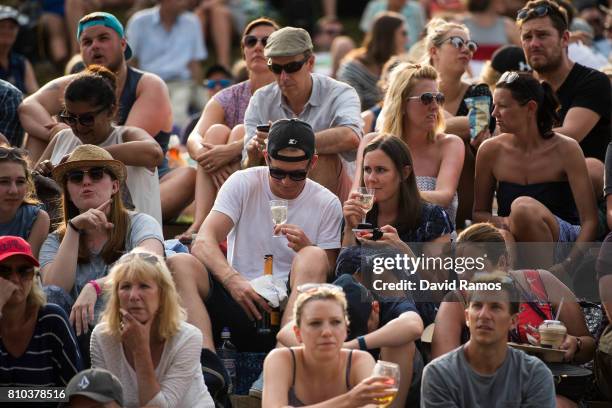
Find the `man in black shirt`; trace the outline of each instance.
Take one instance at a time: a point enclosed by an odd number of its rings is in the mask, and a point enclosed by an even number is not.
[[[599,197],[603,188],[603,163],[611,132],[610,116],[612,93],[609,80],[602,72],[586,67],[569,59],[567,50],[569,39],[567,12],[551,0],[531,0],[517,13],[517,24],[520,30],[522,46],[529,64],[538,78],[551,84],[561,104],[560,115],[563,122],[555,131],[578,141],[584,153],[597,196]]]

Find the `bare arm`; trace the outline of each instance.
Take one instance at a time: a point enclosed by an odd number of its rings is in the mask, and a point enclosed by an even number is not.
[[[155,136],[161,131],[170,131],[172,126],[172,113],[168,91],[164,82],[157,76],[146,72],[138,83],[136,98],[127,118],[125,125],[137,127],[143,129],[149,134]]]
[[[465,150],[462,140],[458,137],[454,135],[447,135],[442,142],[442,160],[437,174],[436,189],[432,191],[422,191],[421,196],[426,200],[432,203],[437,204],[445,208],[450,206],[456,193],[459,179],[463,165]]]
[[[196,125],[195,130],[190,134],[186,145],[191,158],[195,160],[202,147],[202,142],[205,142],[204,137],[211,126],[215,124],[224,123],[225,121],[224,111],[221,105],[213,98],[206,103],[206,105],[199,120]],[[242,151],[242,146],[239,147]]]
[[[470,139],[470,129],[469,120],[467,116],[451,116],[445,119],[445,133],[449,134],[453,134],[459,136],[462,140],[469,141]]]
[[[359,136],[351,129],[341,125],[340,127],[332,128],[315,133],[315,146],[318,154],[333,154],[340,153],[357,149],[359,146]]]
[[[375,349],[383,347],[397,347],[419,339],[424,329],[421,317],[416,312],[405,312],[385,325],[365,335],[364,339],[369,349]],[[345,343],[345,347],[359,349],[357,338]]]
[[[219,282],[223,282],[232,275],[238,272],[233,269],[219,248],[219,243],[225,239],[234,225],[230,217],[217,211],[211,211],[205,220],[198,234],[192,249],[192,254],[201,261]]]
[[[492,212],[492,204],[496,182],[493,172],[493,165],[497,157],[499,147],[494,139],[489,139],[483,143],[477,153],[476,159],[475,178],[474,187],[475,185],[473,216],[474,222],[491,222],[499,228],[507,229],[505,217],[493,217]]]
[[[606,209],[607,207],[606,216],[608,228],[612,230],[612,194],[608,195],[607,194],[606,201]]]
[[[74,285],[76,273],[79,243],[79,233],[68,227],[53,261],[44,266],[41,271],[42,281],[43,285],[55,285],[60,287],[69,293]]]
[[[597,123],[600,117],[600,115],[590,109],[582,107],[571,107],[567,113],[561,127],[555,128],[553,130],[558,133],[568,136],[577,141],[581,142]]]
[[[38,91],[39,87],[33,68],[29,60],[25,60],[25,85],[27,94],[30,95]]]
[[[162,150],[160,146],[147,132],[142,129],[134,127],[127,127],[123,134],[123,143],[104,147],[111,154],[113,158],[120,161],[126,165],[153,168],[161,164],[164,158]]]
[[[442,301],[436,317],[434,330],[431,347],[432,353],[432,358],[438,357],[460,346],[461,344],[461,333],[462,329],[465,324],[464,310],[460,301]]]
[[[188,62],[188,68],[191,74],[191,78],[194,83],[194,85],[200,87],[202,86],[203,78],[203,74],[202,67],[200,63],[200,61],[195,60]]]
[[[56,134],[55,136],[53,136],[51,140],[38,160],[36,164],[35,168],[42,162],[46,160],[50,160],[56,144],[57,140]]]
[[[72,78],[72,76],[67,76],[56,79],[48,83],[32,95],[26,97],[18,109],[20,120],[24,129],[29,135],[45,142],[49,141],[51,137],[51,132],[47,126],[52,126],[57,122],[51,117],[60,113],[62,108],[62,100],[65,87]]]
[[[378,136],[378,133],[374,132],[365,135],[362,139],[358,147],[356,161],[356,174],[353,175],[353,181],[352,190],[356,190],[361,184],[361,171],[363,163],[363,153],[367,145]]]
[[[38,214],[35,220],[27,240],[31,247],[33,253],[36,258],[38,258],[40,249],[43,243],[47,237],[49,230],[50,220],[48,214],[43,210],[39,210]]]

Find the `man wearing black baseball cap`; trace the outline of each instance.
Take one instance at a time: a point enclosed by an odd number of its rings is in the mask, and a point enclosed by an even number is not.
[[[308,123],[295,119],[283,119],[274,123],[269,132],[267,149],[264,154],[268,167],[255,167],[237,172],[230,176],[219,192],[212,210],[204,222],[192,248],[192,254],[204,263],[212,278],[205,274],[195,277],[189,274],[176,274],[177,288],[186,305],[189,322],[199,327],[207,335],[211,328],[205,326],[206,312],[202,299],[205,299],[212,322],[213,334],[218,335],[223,327],[231,328],[232,340],[239,350],[269,351],[276,342],[274,336],[258,337],[252,321],[261,318],[261,309],[271,309],[252,287],[249,281],[263,275],[264,255],[273,253],[273,273],[275,278],[288,280],[291,288],[306,282],[324,282],[331,271],[340,247],[341,206],[337,197],[324,187],[306,177],[316,163],[314,133]],[[270,200],[287,200],[287,221],[281,225],[274,225],[270,205]],[[292,290],[285,309],[291,313],[296,291]],[[219,248],[219,244],[227,238],[228,246],[227,260]],[[288,321],[290,313],[283,313],[282,322]]]

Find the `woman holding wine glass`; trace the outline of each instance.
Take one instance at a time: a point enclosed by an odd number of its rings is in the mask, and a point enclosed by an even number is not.
[[[350,350],[342,348],[347,332],[348,323],[347,302],[342,287],[326,284],[309,284],[298,287],[299,294],[294,307],[294,331],[302,346],[287,348],[278,348],[269,353],[264,363],[264,385],[262,406],[271,408],[288,406],[297,407],[315,405],[319,407],[335,407],[387,406],[397,392],[398,384],[394,376],[373,374],[375,363],[370,354],[360,350]],[[387,399],[386,404],[381,401]]]

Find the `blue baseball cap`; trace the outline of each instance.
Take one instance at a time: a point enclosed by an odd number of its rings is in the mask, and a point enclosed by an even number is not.
[[[83,31],[88,28],[93,26],[100,25],[111,28],[118,34],[120,38],[125,39],[125,34],[123,26],[115,16],[106,12],[93,12],[83,17],[79,22],[77,32],[77,40],[80,40],[80,37]],[[132,49],[126,41],[126,47],[124,54],[125,59],[128,60],[132,57]]]

